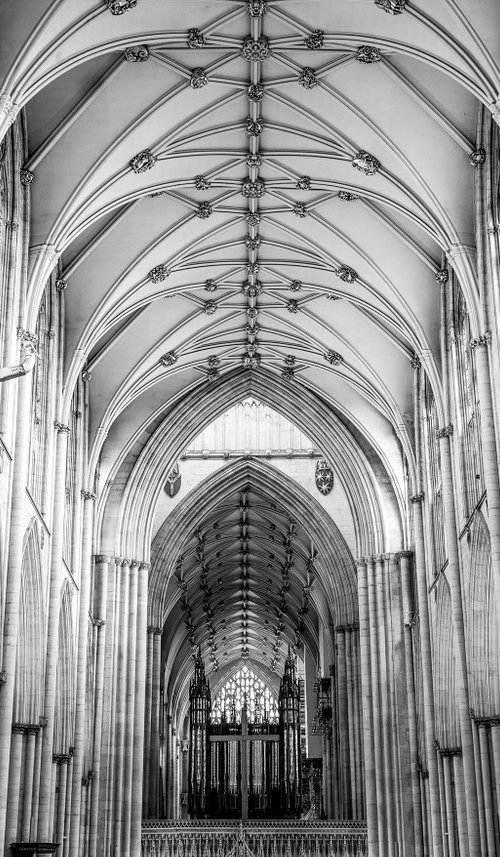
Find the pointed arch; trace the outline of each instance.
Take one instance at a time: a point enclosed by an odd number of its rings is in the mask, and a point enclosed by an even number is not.
[[[442,574],[435,587],[434,602],[434,640],[435,686],[436,737],[441,747],[446,748],[460,747],[461,741],[457,701],[456,678],[455,647],[450,588],[446,578]]]
[[[74,637],[72,607],[72,598],[73,592],[68,581],[64,581],[61,592],[61,600],[59,618],[58,647],[58,657],[56,681],[56,702],[54,724],[54,754],[66,754],[72,743],[73,737],[74,705],[75,691],[74,668],[75,663],[74,654]]]
[[[19,612],[19,637],[17,655],[14,700],[14,721],[26,724],[37,724],[42,713],[42,705],[44,678],[44,597],[42,581],[41,558],[38,524],[34,519],[27,530],[25,536],[23,557],[21,571],[21,586]]]
[[[466,635],[467,634],[471,705],[477,716],[485,717],[498,714],[500,702],[500,686],[499,682],[500,664],[500,638],[494,600],[490,539],[487,525],[483,515],[479,511],[475,516],[470,534],[469,557],[470,567],[467,604],[468,608]]]

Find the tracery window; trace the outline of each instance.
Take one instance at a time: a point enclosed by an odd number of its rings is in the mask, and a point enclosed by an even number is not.
[[[276,697],[263,681],[256,676],[247,666],[243,666],[225,684],[215,698],[212,708],[211,721],[215,724],[220,724],[222,719],[240,721],[242,708],[246,702],[248,721],[253,722],[267,721],[271,723],[278,723],[278,709]]]

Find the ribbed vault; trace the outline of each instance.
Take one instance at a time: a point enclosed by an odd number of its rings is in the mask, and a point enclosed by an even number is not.
[[[371,0],[307,3],[307,11],[293,0],[268,0],[250,13],[244,0],[168,2],[142,0],[131,8],[95,0],[66,4],[8,2],[4,12],[5,50],[0,66],[11,69],[2,81],[2,122],[25,105],[29,144],[25,180],[30,181],[32,246],[29,265],[28,324],[34,323],[46,278],[56,263],[65,305],[65,394],[60,418],[67,419],[75,382],[83,368],[87,380],[91,419],[89,486],[97,468],[107,476],[159,415],[171,411],[186,393],[242,373],[266,372],[285,390],[303,389],[358,430],[357,442],[376,448],[400,504],[404,504],[407,470],[412,471],[412,360],[424,362],[441,413],[443,409],[438,329],[439,283],[455,267],[467,300],[473,335],[481,328],[470,201],[476,167],[483,157],[476,132],[480,104],[495,112],[500,78],[491,56],[498,5],[489,0],[474,10],[466,3],[400,3],[399,14],[388,14]]]
[[[170,678],[169,700],[184,700],[191,671],[189,654],[200,644],[210,674],[215,672],[218,683],[232,672],[240,658],[249,659],[272,673],[279,672],[288,645],[300,648],[304,643],[317,660],[322,629],[356,620],[356,583],[353,559],[337,527],[322,508],[296,482],[265,462],[242,460],[226,466],[191,492],[168,517],[153,542],[150,582],[150,621],[164,628],[163,645],[166,675]]]

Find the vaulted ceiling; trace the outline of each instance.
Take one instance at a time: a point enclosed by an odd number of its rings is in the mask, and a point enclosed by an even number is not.
[[[439,283],[452,265],[458,273],[471,310],[478,308],[473,213],[474,173],[481,156],[476,139],[479,107],[484,105],[498,115],[500,6],[496,0],[416,0],[272,0],[248,3],[240,0],[4,0],[1,105],[4,120],[25,106],[29,146],[25,167],[31,174],[31,253],[29,306],[33,317],[47,274],[59,258],[65,305],[65,405],[83,368],[89,381],[91,469],[101,456],[101,477],[112,479],[132,445],[187,394],[209,384],[214,390],[241,373],[280,381],[293,404],[299,386],[315,397],[322,414],[338,414],[359,442],[374,450],[400,498],[404,496],[405,470],[413,465],[413,360],[416,355],[425,365],[440,403]],[[240,523],[226,520],[234,538],[240,539]]]

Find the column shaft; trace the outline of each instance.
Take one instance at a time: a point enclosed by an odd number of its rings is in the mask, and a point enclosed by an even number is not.
[[[377,790],[375,766],[373,711],[371,681],[372,674],[371,665],[369,610],[367,572],[367,565],[364,559],[357,562],[359,626],[362,724],[365,776],[366,812],[369,857],[378,857],[379,849],[377,800]]]
[[[396,837],[394,819],[397,811],[393,778],[393,772],[391,752],[391,735],[389,705],[389,697],[390,691],[389,684],[386,633],[387,635],[383,578],[384,566],[382,556],[376,556],[375,563],[376,612],[377,618],[379,657],[379,672],[382,739],[382,747],[384,774],[385,797],[387,840],[387,857],[393,857]]]
[[[137,609],[138,583],[138,565],[137,561],[132,561],[130,568],[129,603],[128,637],[127,684],[126,707],[126,731],[124,777],[123,804],[122,846],[124,854],[128,854],[130,849],[132,792],[133,786],[134,717],[135,709],[136,674]]]
[[[495,431],[491,377],[488,356],[488,346],[491,340],[491,335],[489,332],[478,338],[472,340],[471,344],[475,352],[475,360],[481,418],[481,441],[485,488],[487,493],[488,513],[488,525],[491,549],[491,558],[493,570],[492,575],[494,583],[494,594],[496,606],[496,615],[500,617],[500,490],[498,454]]]
[[[417,734],[413,652],[412,631],[411,621],[414,614],[414,603],[412,587],[409,556],[402,553],[400,559],[403,613],[405,617],[403,646],[404,650],[407,705],[408,719],[408,737],[410,764],[411,788],[413,811],[415,850],[415,857],[423,857],[423,843],[422,810],[419,777],[417,766]]]
[[[116,727],[114,741],[114,762],[116,774],[113,787],[114,795],[114,813],[112,851],[114,857],[121,857],[122,850],[121,841],[123,825],[124,766],[126,726],[126,688],[127,677],[129,601],[129,585],[130,569],[128,560],[123,560],[119,582],[119,599],[120,637],[116,642],[117,648],[116,702],[115,719]]]
[[[90,714],[86,708],[88,633],[91,584],[91,561],[92,539],[93,511],[95,496],[85,490],[82,494],[84,500],[82,534],[79,616],[78,625],[78,639],[74,744],[75,750],[72,767],[71,808],[70,818],[69,849],[71,854],[79,854],[80,821],[82,794],[82,783],[86,727],[87,719]]]
[[[42,744],[38,828],[38,841],[49,842],[52,828],[52,810],[54,794],[54,784],[53,745],[59,629],[61,574],[64,528],[66,462],[67,444],[69,428],[56,423],[57,433],[52,526],[50,576],[50,587],[48,611],[48,622],[45,679],[44,715],[47,720],[47,725],[42,732]]]
[[[455,797],[457,812],[457,826],[460,857],[467,857],[468,853],[468,840],[466,811],[465,792],[466,788],[464,778],[462,760],[461,756],[457,755],[453,757],[453,767],[455,778]]]
[[[355,743],[355,715],[353,701],[353,671],[352,662],[353,658],[352,643],[353,630],[345,631],[346,678],[347,692],[348,737],[348,749],[349,772],[350,796],[350,812],[348,817],[352,819],[356,817],[356,784],[355,753],[354,749]]]
[[[342,798],[341,808],[342,812],[342,818],[350,818],[350,799],[348,729],[348,714],[346,666],[345,631],[341,630],[336,633],[337,663],[337,689],[339,744],[340,780],[340,791]]]
[[[433,681],[427,586],[422,508],[422,495],[417,495],[412,499],[414,512],[416,576],[417,600],[418,606],[422,673],[423,683],[423,697],[425,740],[429,778],[428,784],[430,816],[429,832],[431,837],[430,848],[433,857],[442,857],[442,845],[438,773],[436,756],[434,748],[435,732],[435,719]]]
[[[151,746],[151,771],[150,812],[153,817],[157,817],[158,813],[159,755],[159,738],[160,690],[161,648],[161,631],[157,628],[153,640],[153,670],[152,693],[152,723]]]
[[[481,764],[485,817],[485,824],[487,847],[487,854],[495,855],[496,851],[492,786],[490,763],[489,737],[489,726],[485,723],[480,723],[478,728],[480,751]]]
[[[35,753],[37,737],[39,730],[39,726],[28,726],[27,729],[25,762],[24,769],[24,789],[22,815],[21,837],[23,841],[30,841],[31,818],[33,794],[33,787],[35,763]]]
[[[25,517],[26,488],[28,473],[28,463],[30,432],[31,375],[29,374],[18,380],[18,390],[16,428],[13,470],[9,542],[4,599],[4,613],[2,667],[6,675],[6,681],[0,691],[0,848],[4,840],[6,829],[6,821],[12,729],[15,677],[19,621],[19,609],[23,544],[26,523]]]
[[[148,593],[148,565],[142,562],[139,568],[137,601],[136,658],[134,726],[134,740],[133,781],[135,785],[132,796],[131,815],[131,855],[140,855],[141,841],[141,823],[143,802],[140,784],[143,780],[145,712],[146,671],[147,619]]]
[[[106,631],[107,597],[110,558],[105,555],[96,555],[95,560],[95,576],[96,602],[94,608],[98,623],[95,666],[94,701],[94,725],[92,766],[94,777],[91,788],[89,820],[89,857],[96,857],[98,830],[99,796],[101,789],[101,761],[103,757],[103,705]]]
[[[60,844],[60,850],[63,851],[64,845],[65,814],[66,806],[66,797],[68,770],[69,757],[61,757],[59,764],[57,765],[58,773],[58,787],[57,814],[55,828],[55,841]]]
[[[19,841],[19,819],[20,789],[24,738],[25,728],[22,724],[14,724],[12,728],[12,736],[10,760],[9,787],[9,792],[7,808],[7,820],[5,842],[5,851],[8,852],[10,842]]]
[[[443,771],[446,807],[447,831],[446,829],[448,848],[448,853],[449,857],[455,857],[456,852],[455,843],[455,829],[454,806],[451,771],[452,761],[450,756],[443,756]]]
[[[492,758],[494,781],[495,786],[496,802],[497,806],[496,809],[499,820],[500,818],[500,725],[498,722],[491,725]]]
[[[448,558],[447,577],[450,587],[453,623],[457,650],[457,683],[458,703],[462,743],[462,752],[464,775],[467,785],[465,793],[470,857],[479,857],[481,852],[474,752],[471,723],[469,712],[469,696],[464,623],[454,497],[450,443],[451,426],[439,432],[441,469],[445,518],[445,526]]]
[[[154,628],[149,626],[147,630],[147,655],[146,678],[145,719],[144,763],[144,781],[143,785],[144,793],[144,816],[149,817],[151,813],[150,800],[151,762],[152,709],[153,660],[153,648]]]

